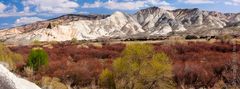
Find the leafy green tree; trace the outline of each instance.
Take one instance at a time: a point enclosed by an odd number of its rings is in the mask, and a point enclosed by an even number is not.
[[[27,65],[33,69],[33,70],[37,70],[41,67],[44,67],[48,66],[48,56],[47,52],[46,52],[41,48],[33,48],[30,53],[28,58]]]
[[[123,89],[170,89],[174,88],[174,84],[172,80],[172,67],[171,62],[168,56],[164,53],[155,53],[153,48],[151,45],[143,44],[131,44],[133,45],[128,45],[124,51],[122,57],[119,58],[114,61],[113,66],[113,72],[116,85],[116,88]]]
[[[108,89],[116,89],[114,79],[113,73],[107,69],[104,69],[106,70],[102,70],[104,71],[100,74],[99,81],[100,86],[104,87]]]

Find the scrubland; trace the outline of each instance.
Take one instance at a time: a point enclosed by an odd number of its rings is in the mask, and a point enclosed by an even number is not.
[[[233,66],[240,66],[240,44],[233,44],[229,42],[201,42],[195,41],[184,42],[186,41],[174,42],[170,41],[168,42],[133,44],[127,44],[117,43],[100,45],[102,44],[85,44],[76,42],[52,43],[23,46],[13,46],[5,47],[13,57],[9,56],[11,60],[15,61],[15,57],[20,58],[16,63],[11,61],[10,62],[15,73],[36,83],[43,88],[47,89],[50,87],[54,89],[60,89],[59,86],[63,89],[72,88],[77,89],[81,88],[92,89],[162,89],[174,89],[205,88],[218,89],[239,87],[240,83],[240,69],[233,69]],[[32,49],[38,47],[42,48],[48,55],[48,62],[47,67],[42,67],[37,70],[34,70],[27,66],[28,59]],[[238,61],[233,62],[233,58]],[[236,49],[233,49],[235,45]]]

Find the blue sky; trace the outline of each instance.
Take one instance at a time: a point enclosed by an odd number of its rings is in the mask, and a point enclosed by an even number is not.
[[[157,6],[161,8],[173,10],[173,9],[184,8],[199,8],[203,10],[213,11],[217,11],[227,13],[240,13],[240,0],[0,0],[0,28],[7,28],[15,26],[19,26],[21,25],[44,20],[57,17],[66,14],[110,14],[116,11],[120,11],[128,13],[134,13],[140,9],[146,8],[148,7]]]

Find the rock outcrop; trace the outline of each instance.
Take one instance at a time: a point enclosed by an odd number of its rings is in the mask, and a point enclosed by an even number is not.
[[[42,89],[35,84],[19,77],[18,77],[12,73],[5,67],[1,64],[0,65],[0,89]]]

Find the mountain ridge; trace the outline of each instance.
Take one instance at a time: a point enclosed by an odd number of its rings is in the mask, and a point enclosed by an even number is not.
[[[18,26],[7,28],[1,28],[0,30],[12,29],[18,27],[20,27],[36,23],[42,22],[49,21],[53,20],[58,19],[65,16],[80,16],[87,17],[91,16],[89,17],[94,16],[109,16],[112,14],[67,14],[63,15],[49,19],[41,21],[39,21],[31,23]],[[181,8],[179,9],[171,10],[166,10],[169,11],[186,10],[192,10],[196,9],[207,12],[213,12],[225,14],[226,16],[229,15],[234,15],[239,14],[240,16],[240,12],[238,13],[226,13],[218,11],[212,11],[202,10],[198,8]],[[156,8],[161,9],[165,10],[165,9],[158,7],[154,6],[152,7],[151,7],[139,10],[139,11],[144,10],[150,9],[153,8],[158,9]],[[135,14],[138,12],[134,13]]]
[[[169,36],[170,33],[174,33],[176,34],[181,33],[180,35],[194,34],[197,35],[219,35],[220,33],[215,29],[222,29],[222,31],[226,31],[223,29],[229,29],[231,27],[238,29],[240,26],[240,13],[224,13],[213,11],[207,11],[201,10],[197,8],[191,9],[186,9],[166,10],[156,7],[151,7],[144,9],[140,10],[134,14],[129,14],[122,12],[116,12],[110,15],[87,15],[69,14],[65,15],[55,18],[44,21],[36,22],[31,24],[25,25],[10,29],[0,30],[0,40],[10,42],[14,42],[18,41],[29,42],[34,40],[47,41],[63,41],[70,40],[73,38],[80,40],[84,40],[97,39],[102,37],[117,38],[121,38],[128,37],[132,35],[140,34],[144,34],[150,36]],[[232,35],[234,31],[230,31],[231,29],[229,31]],[[227,31],[224,33],[228,33],[228,30]]]

